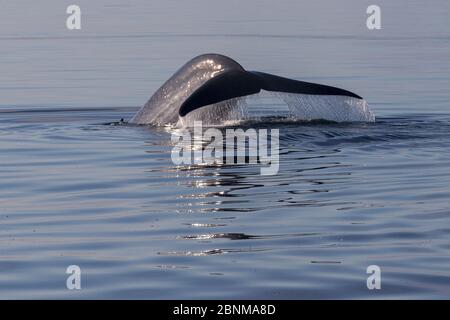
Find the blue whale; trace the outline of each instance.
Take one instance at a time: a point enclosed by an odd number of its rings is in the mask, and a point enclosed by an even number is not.
[[[229,57],[218,54],[203,54],[190,60],[159,88],[142,108],[136,114],[129,122],[137,124],[153,124],[162,125],[186,123],[186,119],[193,117],[197,120],[211,121],[211,113],[214,113],[214,120],[219,123],[225,120],[235,107],[239,98],[244,97],[258,93],[262,90],[282,94],[283,99],[293,111],[293,114],[304,120],[319,118],[338,121],[373,121],[374,117],[363,98],[352,92],[335,87],[290,79],[271,74],[254,71],[247,71],[238,63]]]

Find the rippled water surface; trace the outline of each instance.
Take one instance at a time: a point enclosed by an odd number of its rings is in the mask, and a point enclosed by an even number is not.
[[[96,2],[78,1],[83,11],[83,29],[69,32],[65,27],[66,3],[46,0],[40,6],[11,1],[1,10],[0,55],[0,298],[147,298],[154,299],[249,298],[288,299],[311,298],[450,298],[450,57],[450,35],[445,23],[450,11],[446,0],[422,9],[420,1],[409,1],[407,6],[379,0],[383,13],[383,30],[369,32],[365,27],[365,1],[345,1],[339,5],[320,1],[310,4],[300,1],[284,1],[274,9],[272,1],[251,1],[238,7],[204,0],[191,4],[172,1]],[[342,87],[363,95],[377,116],[376,123],[284,123],[262,122],[254,125],[280,129],[280,167],[278,175],[262,177],[256,165],[175,167],[171,159],[172,142],[169,129],[115,123],[122,118],[128,120],[149,97],[182,63],[203,52],[220,52],[234,58],[247,68]],[[82,290],[66,290],[66,267],[75,263],[82,269]],[[366,267],[377,264],[382,270],[382,290],[367,290]]]

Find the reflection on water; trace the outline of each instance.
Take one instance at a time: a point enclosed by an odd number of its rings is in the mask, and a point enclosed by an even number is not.
[[[281,136],[280,154],[282,160],[289,160],[285,164],[295,161],[296,165],[291,168],[290,173],[295,174],[290,176],[282,173],[265,178],[260,175],[259,170],[250,164],[231,164],[224,158],[224,163],[219,165],[176,165],[177,178],[182,174],[187,179],[184,184],[193,189],[192,193],[183,194],[178,197],[187,200],[186,206],[192,211],[194,207],[201,212],[251,212],[273,208],[314,206],[319,207],[324,205],[355,204],[347,201],[325,202],[321,200],[305,199],[305,195],[313,193],[328,193],[333,186],[345,182],[351,178],[351,164],[341,163],[336,155],[341,149],[328,150],[325,154],[308,156],[308,152],[314,152],[314,150],[292,150],[293,142],[295,138],[289,135]],[[272,189],[278,187],[284,190],[276,200],[261,206],[261,202],[256,202],[248,195],[255,195],[261,197],[274,195]],[[286,129],[290,132],[301,126],[311,126],[307,123],[301,122],[295,126],[289,123],[282,130]],[[260,123],[256,126],[268,127],[274,123]],[[289,185],[294,185],[300,189],[289,190]],[[279,121],[276,126],[284,125]],[[309,172],[314,173],[312,178]],[[331,136],[328,132],[325,136]],[[319,165],[316,159],[320,159]],[[334,169],[339,169],[337,173]]]

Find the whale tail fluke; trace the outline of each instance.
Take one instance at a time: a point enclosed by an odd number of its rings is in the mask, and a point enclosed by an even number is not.
[[[269,92],[284,103],[290,111],[289,115],[296,119],[302,120],[323,119],[333,121],[374,121],[374,116],[363,98],[349,91],[335,87],[290,79],[271,74],[254,71],[246,71],[239,63],[228,57],[218,54],[203,54],[192,59],[184,65],[158,89],[148,101],[135,115],[129,122],[139,124],[175,125],[179,123],[189,123],[193,120],[204,120],[208,123],[225,123],[229,120],[245,120],[252,115],[246,103],[247,96],[253,96],[261,91]]]
[[[190,112],[199,108],[226,100],[258,93],[262,90],[287,93],[313,95],[340,96],[344,96],[363,100],[363,98],[349,91],[335,87],[307,82],[290,79],[262,72],[239,70],[233,70],[216,76],[205,83],[183,102],[179,110],[179,114],[182,118]]]

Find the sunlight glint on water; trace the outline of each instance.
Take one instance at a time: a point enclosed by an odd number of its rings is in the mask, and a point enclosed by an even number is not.
[[[447,1],[440,0],[430,7],[417,0],[407,3],[379,0],[383,15],[383,29],[371,32],[365,28],[366,5],[358,1],[288,1],[275,5],[269,0],[213,2],[121,1],[76,1],[84,11],[82,30],[73,33],[65,28],[65,5],[48,0],[37,3],[5,2],[1,9],[0,59],[0,298],[152,298],[156,299],[245,298],[448,298],[450,294],[450,205],[450,119],[449,112],[450,90],[450,45],[447,24],[449,9]],[[273,118],[245,123],[245,127],[280,129],[280,171],[276,176],[260,176],[259,166],[175,166],[171,160],[171,129],[121,124],[120,119],[129,120],[150,95],[186,61],[204,52],[220,52],[237,60],[246,68],[348,89],[364,97],[377,118],[373,123],[342,123],[285,121],[290,109],[276,96],[245,102],[249,116],[277,115]],[[83,274],[81,291],[66,290],[66,266],[78,264]],[[375,264],[382,268],[382,291],[368,291],[366,267]],[[329,115],[328,105],[308,111]],[[366,111],[356,116],[371,117]]]

